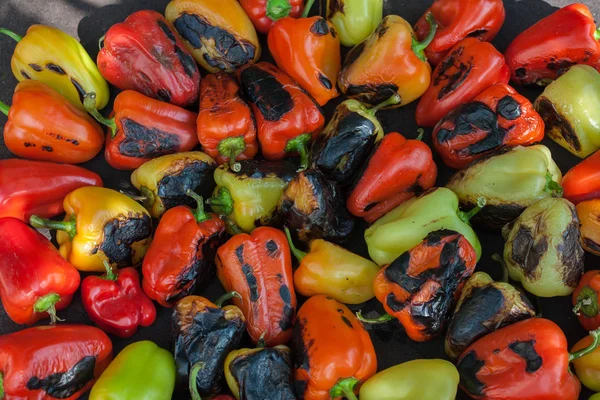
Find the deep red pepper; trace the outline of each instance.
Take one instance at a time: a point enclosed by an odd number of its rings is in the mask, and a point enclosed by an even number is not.
[[[572,296],[572,300],[574,307],[574,312],[577,316],[582,326],[589,331],[600,328],[600,271],[596,270],[592,270],[585,273],[581,279],[577,287]]]
[[[265,34],[269,32],[275,21],[289,16],[297,19],[301,16],[304,6],[304,0],[240,0],[241,5],[253,24],[257,31]]]
[[[561,183],[564,191],[562,196],[576,205],[582,201],[600,198],[600,151],[597,151],[569,170],[564,176]]]

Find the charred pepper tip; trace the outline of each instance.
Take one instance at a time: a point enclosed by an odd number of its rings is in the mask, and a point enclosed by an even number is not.
[[[302,171],[307,169],[309,163],[309,159],[308,144],[312,137],[308,132],[304,134],[300,135],[295,138],[288,141],[284,150],[286,152],[297,152],[300,157],[300,166],[298,171]]]
[[[369,319],[370,318],[365,318],[362,314],[362,310],[359,310],[356,314],[358,320],[366,324],[378,324],[388,322],[392,320],[393,318],[391,315],[386,313],[378,317]]]
[[[11,38],[17,42],[21,41],[24,38],[16,33],[5,28],[0,28],[0,33],[10,37]]]
[[[96,93],[93,92],[85,93],[83,105],[87,112],[93,116],[98,122],[107,127],[111,130],[111,136],[114,138],[117,132],[117,128],[116,123],[114,119],[110,119],[103,116],[99,112],[96,107]]]
[[[432,13],[428,12],[426,16],[426,19],[430,27],[429,35],[420,43],[414,36],[412,39],[412,48],[417,57],[423,62],[427,62],[427,58],[424,51],[434,39],[437,29],[438,25]]]
[[[288,0],[267,0],[266,9],[266,16],[272,20],[275,21],[288,16],[292,8]]]
[[[236,161],[237,156],[243,153],[246,149],[246,145],[243,137],[233,137],[227,138],[219,142],[217,149],[221,156],[228,158],[229,162],[229,166],[232,171],[237,172],[241,171],[241,164]]]
[[[210,217],[205,213],[204,206],[204,202],[203,197],[199,195],[193,191],[188,189],[186,193],[187,196],[192,198],[196,201],[197,205],[197,206],[193,213],[196,220],[199,223],[209,219]]]
[[[55,305],[62,300],[61,299],[60,295],[56,293],[50,293],[46,295],[39,298],[34,304],[33,308],[36,313],[41,313],[45,312],[49,314],[51,320],[50,324],[55,325],[57,321],[65,321],[59,318],[56,314],[56,310]]]
[[[354,387],[361,381],[353,377],[348,378],[340,379],[336,384],[330,391],[330,397],[333,398],[344,397],[349,400],[359,400],[354,393]]]
[[[224,303],[229,300],[233,298],[237,298],[241,300],[243,300],[241,295],[236,291],[232,291],[224,294],[215,301],[214,303],[217,307],[221,308]]]
[[[548,193],[550,193],[552,197],[561,197],[563,194],[563,189],[561,185],[557,182],[553,180],[552,174],[548,171],[546,173],[546,185],[544,190]]]
[[[233,213],[233,207],[234,201],[229,190],[226,187],[222,186],[217,189],[217,195],[210,198],[206,201],[211,207],[216,207],[220,210],[220,214],[223,214],[227,216]]]
[[[102,279],[113,281],[117,281],[118,276],[114,271],[113,267],[112,267],[107,259],[104,259],[103,262],[106,272],[102,277]]]
[[[289,228],[286,226],[284,226],[284,230],[289,244],[290,249],[292,253],[298,261],[299,262],[301,262],[303,258],[307,255],[307,253],[300,250],[294,245]]]
[[[600,344],[600,329],[598,329],[589,332],[589,335],[592,336],[592,343],[587,347],[576,352],[569,354],[569,362],[570,363],[577,359],[585,356],[593,352]]]
[[[197,382],[196,384],[198,374],[205,366],[204,362],[201,361],[194,364],[190,370],[189,379],[189,389],[192,399],[193,400],[202,400],[197,388]]]
[[[70,220],[60,221],[56,221],[39,217],[40,216],[32,215],[29,221],[31,225],[35,228],[46,228],[52,230],[60,230],[66,232],[69,236],[72,241],[77,233],[76,223],[75,219],[71,218]]]

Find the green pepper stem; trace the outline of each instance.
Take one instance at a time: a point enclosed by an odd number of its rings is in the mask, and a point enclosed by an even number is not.
[[[386,313],[378,317],[370,319],[364,317],[361,310],[359,310],[356,314],[357,318],[362,322],[368,324],[376,324],[385,323],[391,321],[394,317]]]
[[[600,28],[596,30],[594,34],[595,41],[596,40],[600,40]]]
[[[197,388],[197,377],[199,372],[205,367],[205,363],[201,361],[194,364],[193,365],[190,371],[189,378],[189,389],[192,399],[193,400],[202,400]]]
[[[286,152],[297,152],[300,157],[300,166],[298,171],[303,171],[308,167],[309,159],[308,144],[312,138],[310,134],[307,133],[300,135],[295,138],[288,141],[284,150]]]
[[[265,337],[265,333],[263,332],[260,337],[256,345],[257,348],[265,348],[266,346]]]
[[[344,378],[339,380],[336,384],[330,391],[330,397],[333,398],[344,397],[348,400],[359,400],[354,393],[354,388],[360,381],[359,379],[352,377],[348,378]]]
[[[246,145],[243,137],[233,137],[227,138],[219,142],[217,149],[222,156],[228,158],[229,162],[229,166],[232,171],[237,172],[241,171],[241,164],[236,161],[237,156],[243,153],[246,149]]]
[[[10,108],[11,107],[1,101],[0,102],[0,113],[1,111],[4,115],[8,116]]]
[[[546,173],[546,185],[544,190],[548,193],[553,197],[561,197],[563,193],[563,189],[559,183],[553,180],[552,174],[548,170]]]
[[[275,21],[288,16],[292,8],[288,0],[267,0],[266,7],[266,16],[272,20]]]
[[[16,33],[5,28],[0,28],[0,33],[10,37],[11,38],[17,42],[21,41],[24,38]],[[0,398],[1,400],[1,396]]]
[[[206,201],[212,208],[216,207],[220,209],[220,214],[227,216],[233,213],[233,209],[234,201],[229,190],[223,186],[219,186],[217,190],[217,195],[210,198]]]
[[[232,291],[224,294],[217,299],[214,303],[217,307],[221,308],[224,303],[229,300],[235,297],[235,298],[242,299],[241,295],[237,292],[236,291]]]
[[[366,112],[373,116],[379,111],[387,106],[399,104],[401,101],[401,96],[397,93],[396,93],[386,100],[378,104],[377,105],[366,110]]]
[[[107,259],[104,259],[103,262],[106,272],[102,277],[102,279],[113,281],[116,281],[119,275],[115,273],[113,267],[112,267]]]
[[[88,113],[92,115],[98,122],[104,125],[110,129],[111,133],[111,137],[115,137],[117,133],[117,128],[115,120],[104,117],[100,113],[96,108],[96,93],[92,92],[88,92],[84,97],[84,107]]]
[[[587,285],[586,285],[581,288],[576,299],[576,303],[572,311],[578,316],[581,314],[588,318],[594,318],[598,315],[599,311],[598,300],[598,293],[593,289]]]
[[[466,223],[467,223],[477,214],[481,211],[481,209],[485,206],[486,202],[485,198],[481,197],[479,198],[478,198],[476,206],[468,212],[458,211],[457,214],[462,221]]]
[[[292,253],[298,261],[299,262],[301,262],[303,258],[307,255],[307,253],[300,250],[294,245],[289,228],[286,226],[284,226],[284,230],[289,244],[290,249]]]
[[[193,190],[187,189],[186,195],[192,198],[196,201],[197,205],[196,209],[193,212],[195,218],[198,223],[208,220],[211,217],[205,213],[204,206],[204,202],[203,197],[192,191]]]
[[[569,363],[573,362],[573,361],[589,354],[593,352],[600,344],[600,329],[596,329],[598,330],[590,331],[589,334],[593,340],[591,344],[587,347],[569,355]]]
[[[418,135],[414,140],[422,141],[424,136],[425,132],[423,128],[418,128],[417,131]]]
[[[103,35],[103,36],[99,38],[98,42],[98,46],[99,50],[102,50],[106,35]]]
[[[585,299],[578,300],[575,305],[572,311],[575,315],[580,316],[580,309],[583,307],[591,306],[593,304],[592,300],[588,298],[583,298]]]
[[[145,186],[141,186],[140,189],[141,196],[139,196],[144,207],[149,210],[152,208],[155,202],[156,198],[153,192],[149,188]]]
[[[77,233],[76,222],[75,217],[69,220],[63,221],[56,221],[39,217],[40,216],[32,215],[29,221],[32,226],[36,228],[45,228],[53,230],[60,230],[66,232],[69,236],[72,241]]]
[[[4,397],[4,391],[3,378],[3,374],[4,373],[0,372],[0,399],[3,399]]]
[[[495,253],[491,256],[492,259],[501,265],[503,271],[502,273],[501,282],[508,282],[508,279],[509,275],[507,266],[503,259],[499,254]]]
[[[427,62],[427,58],[424,51],[430,45],[434,38],[438,27],[438,24],[430,11],[426,16],[426,19],[430,27],[430,30],[428,35],[423,42],[419,42],[414,36],[412,39],[412,47],[413,51],[418,58],[423,62]]]
[[[244,233],[242,229],[232,220],[228,218],[223,218],[223,219],[226,223],[228,226],[230,231],[235,235],[240,233]]]
[[[302,14],[302,18],[307,18],[313,5],[315,1],[316,0],[309,0],[307,1]]]
[[[43,313],[45,312],[49,314],[51,320],[50,324],[55,325],[57,321],[65,321],[57,317],[55,305],[62,300],[61,299],[60,295],[56,293],[50,293],[41,297],[34,303],[33,308],[34,312],[39,313]]]

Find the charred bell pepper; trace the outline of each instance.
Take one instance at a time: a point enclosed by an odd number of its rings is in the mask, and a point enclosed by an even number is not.
[[[257,61],[261,53],[261,48],[254,27],[240,4],[235,0],[173,0],[168,3],[165,12],[166,18],[184,40],[186,46],[200,66],[212,73],[222,70],[232,72],[246,64]]]
[[[131,400],[141,399],[148,400],[163,400],[171,398],[175,383],[175,367],[171,353],[148,340],[131,343],[119,353],[102,374],[94,385],[90,394],[89,400],[103,400],[108,399]]]
[[[147,327],[152,325],[156,318],[156,309],[153,303],[144,293],[140,284],[140,277],[136,269],[130,267],[122,269],[117,272],[105,261],[106,274],[101,276],[89,276],[84,279],[81,286],[81,291],[83,306],[91,320],[104,331],[123,338],[131,337],[136,333],[138,326]]]
[[[23,38],[17,34],[1,27],[0,33],[8,36],[18,42],[11,59],[11,69],[17,81],[32,80],[41,81],[54,89],[82,111],[84,111],[83,101],[86,94],[92,92],[97,94],[97,109],[103,109],[108,103],[110,95],[108,85],[100,73],[96,65],[81,44],[73,37],[53,27],[42,25],[31,25]]]
[[[424,54],[424,50],[433,38],[436,30],[436,24],[432,17],[428,19],[431,25],[430,33],[427,39],[422,42],[416,40],[411,26],[407,21],[396,15],[388,15],[381,22],[375,31],[364,41],[352,49],[347,55],[338,78],[338,84],[342,92],[348,96],[370,104],[378,104],[396,94],[400,95],[400,101],[395,107],[404,106],[414,101],[423,95],[431,83],[431,68]]]
[[[585,64],[600,70],[600,30],[596,29],[594,18],[588,7],[583,4],[571,4],[559,10],[527,29],[514,39],[505,52],[505,58],[511,70],[513,82],[520,84],[546,84],[550,81],[556,79],[574,65],[579,64]]]
[[[240,309],[234,305],[221,307],[224,302],[234,296],[239,296],[236,292],[231,292],[224,295],[213,303],[204,297],[196,296],[187,296],[176,303],[172,317],[172,329],[174,333],[174,354],[177,372],[178,388],[191,388],[192,393],[197,393],[201,396],[211,396],[219,392],[222,387],[224,365],[227,354],[231,351],[238,348],[246,327],[245,319]]]
[[[589,331],[600,328],[600,301],[599,297],[600,289],[600,271],[596,270],[585,272],[572,296],[572,300],[574,307],[573,311],[577,316],[582,326]]]
[[[19,324],[32,324],[43,318],[50,317],[53,324],[57,320],[56,311],[63,309],[69,305],[75,292],[79,286],[80,278],[78,271],[68,262],[64,260],[48,239],[18,219],[10,217],[0,218],[0,297],[6,314],[15,322]]]
[[[186,194],[190,190],[207,199],[214,189],[213,172],[216,167],[215,161],[205,153],[197,151],[165,155],[146,162],[132,173],[131,182],[141,193],[141,199],[146,208],[154,218],[159,218],[167,210],[180,205],[194,206],[195,200]]]
[[[415,341],[421,342],[429,340],[443,332],[446,326],[446,321],[459,297],[461,289],[475,269],[477,256],[473,247],[463,235],[457,232],[448,230],[439,230],[428,234],[420,244],[401,255],[378,272],[373,284],[374,293],[388,314],[375,319],[363,318],[361,312],[357,314],[360,320],[367,323],[376,323],[388,321],[395,317],[403,326],[409,338]]]
[[[527,291],[539,297],[565,296],[571,294],[575,289],[583,273],[584,265],[584,253],[580,242],[579,221],[574,205],[567,200],[560,198],[545,198],[528,207],[517,219],[503,228],[503,235],[506,240],[504,251],[504,259],[511,279],[520,282]]]
[[[214,267],[213,260],[217,247],[221,244],[225,231],[225,223],[215,214],[205,213],[204,208],[203,198],[190,191],[188,195],[194,198],[197,203],[197,207],[194,211],[187,206],[178,206],[168,210],[161,218],[157,228],[152,242],[143,261],[142,269],[144,290],[149,297],[165,307],[172,307],[173,303],[185,296],[192,294],[197,288],[205,285],[214,275]]]
[[[122,90],[134,90],[148,96],[183,107],[193,105],[199,97],[200,73],[196,63],[181,39],[173,30],[161,14],[152,10],[141,10],[130,15],[124,22],[115,24],[108,30],[103,38],[103,46],[98,54],[97,63],[102,76],[113,85]]]
[[[576,207],[578,217],[580,224],[581,244],[584,249],[594,255],[600,255],[600,199],[594,199],[592,200],[586,201],[579,203]]]
[[[419,137],[415,140],[408,140],[399,133],[393,132],[386,135],[369,158],[363,171],[348,198],[346,205],[351,214],[364,219],[368,222],[372,223],[405,201],[433,187],[437,177],[437,167],[432,157],[431,149]]]
[[[330,242],[321,239],[311,240],[308,254],[295,247],[288,228],[284,227],[292,253],[300,264],[294,273],[293,279],[296,292],[305,297],[321,294],[329,296],[340,302],[347,304],[359,304],[367,301],[374,297],[373,282],[380,268],[375,263]]]
[[[476,272],[469,279],[461,291],[461,295],[448,326],[445,338],[445,352],[453,360],[457,359],[464,351],[468,347],[478,339],[498,329],[524,319],[535,317],[535,311],[528,298],[507,282],[495,282],[486,272]]]
[[[102,179],[95,173],[77,166],[55,163],[14,159],[0,160],[0,217],[14,217],[28,222],[31,215],[36,215],[46,218],[53,217],[63,213],[63,200],[66,195],[77,188],[87,186],[102,186]]]
[[[327,18],[334,26],[340,38],[341,44],[348,47],[357,45],[367,38],[377,27],[383,17],[383,0],[327,0]]]
[[[263,342],[268,346],[272,346],[287,343],[291,336],[296,307],[296,298],[292,278],[291,256],[285,233],[272,227],[259,227],[250,234],[241,233],[234,236],[218,249],[215,261],[217,268],[217,275],[225,290],[238,292],[242,297],[233,299],[234,304],[241,309],[247,321],[247,330],[254,343]]]
[[[17,156],[29,159],[78,164],[91,160],[100,152],[104,143],[104,135],[101,127],[86,113],[80,110],[48,85],[37,81],[28,80],[19,83],[15,89],[11,107],[0,101],[0,111],[9,118],[4,128],[4,142],[7,148]]]
[[[541,144],[528,147],[521,146],[510,148],[498,155],[494,155],[481,159],[455,174],[445,185],[459,196],[461,207],[472,207],[481,198],[486,199],[486,204],[478,215],[474,217],[473,221],[491,229],[499,229],[519,216],[525,208],[544,198],[562,195],[562,189],[558,183],[562,177],[561,171],[552,159],[550,150]]]
[[[401,204],[378,220],[365,231],[365,238],[371,259],[381,266],[391,263],[399,256],[416,246],[431,232],[442,229],[448,229],[461,233],[474,248],[479,260],[481,253],[481,246],[477,236],[470,226],[468,221],[481,209],[481,203],[469,212],[459,211],[458,197],[451,191],[445,188],[434,188]]]
[[[248,65],[241,69],[238,74],[241,88],[252,108],[257,125],[258,138],[263,156],[269,160],[279,160],[285,158],[287,153],[300,154],[301,168],[305,169],[308,164],[308,145],[322,129],[325,123],[325,118],[322,110],[316,101],[291,78],[273,65],[266,62],[262,62],[255,65]]]
[[[433,132],[433,144],[435,149],[442,158],[447,166],[457,169],[463,168],[476,160],[508,147],[512,147],[520,145],[527,146],[541,141],[544,136],[544,122],[531,103],[526,97],[520,95],[511,86],[501,83],[487,88],[470,102],[459,107],[442,118],[436,126]]]
[[[388,105],[400,102],[399,95],[394,95],[389,99],[372,108],[356,100],[347,100],[337,106],[334,115],[327,125],[317,137],[310,150],[311,168],[316,169],[323,173],[327,178],[336,182],[342,186],[346,186],[352,183],[356,175],[363,166],[376,145],[384,137],[384,130],[375,115],[381,109]]]
[[[343,195],[337,183],[329,180],[317,170],[300,171],[284,190],[278,205],[278,211],[287,227],[292,231],[293,235],[303,242],[307,242],[317,239],[323,239],[335,242],[343,242],[350,234],[354,226],[354,218],[346,211]]]
[[[417,22],[415,26],[415,32],[418,40],[423,40],[427,37],[430,28],[427,19],[428,12],[432,14],[438,25],[438,29],[433,40],[424,52],[432,65],[439,65],[455,45],[469,37],[473,37],[482,42],[489,42],[498,34],[504,22],[506,14],[502,0],[436,0]]]
[[[77,189],[65,197],[63,205],[66,215],[63,222],[44,219],[34,215],[30,219],[31,225],[37,228],[57,229],[57,239],[61,255],[81,271],[105,271],[104,260],[108,260],[110,264],[120,267],[129,265],[136,266],[140,264],[151,241],[152,223],[150,216],[144,207],[125,195],[111,189],[90,186]]]
[[[386,369],[376,374],[360,387],[360,400],[454,400],[456,396],[459,382],[459,375],[455,366],[446,360],[436,359],[419,359],[406,362]]]
[[[546,134],[553,140],[573,154],[581,158],[586,157],[600,148],[600,118],[597,113],[600,108],[600,73],[590,66],[578,65],[573,67],[566,73],[546,87],[543,93],[536,99],[534,106],[545,122]]]
[[[104,118],[95,108],[95,98],[93,93],[87,94],[84,103],[88,111],[101,123],[109,128],[106,137],[105,159],[113,168],[131,170],[135,169],[152,159],[165,155],[192,150],[198,143],[196,132],[196,124],[197,114],[171,104],[160,101],[131,90],[127,90],[118,94],[113,105],[113,118]]]
[[[267,34],[277,21],[289,16],[291,18],[299,18],[302,14],[303,10],[304,0],[240,0],[241,5],[253,24],[256,30],[261,33]]]
[[[198,115],[196,131],[204,152],[214,158],[219,165],[228,162],[232,170],[239,170],[240,166],[236,161],[254,158],[258,151],[258,146],[256,138],[256,125],[250,108],[240,95],[240,89],[236,81],[224,71],[208,75],[202,80],[200,96],[200,110]]]
[[[569,170],[564,176],[561,182],[564,191],[562,196],[576,205],[583,201],[600,198],[600,150],[596,152],[579,163]]]
[[[277,205],[285,189],[295,175],[295,166],[287,161],[280,162],[266,161],[246,160],[239,163],[240,169],[236,172],[222,165],[214,171],[214,179],[217,185],[212,197],[207,200],[215,212],[225,216],[244,232],[250,233],[258,226],[271,224],[277,220]]]
[[[77,399],[90,389],[96,380],[108,366],[112,358],[112,343],[108,336],[98,328],[82,325],[61,325],[57,326],[38,326],[0,336],[0,394],[5,399],[54,399],[73,400]]]
[[[367,380],[377,372],[377,357],[368,333],[352,312],[343,304],[326,295],[317,295],[308,299],[299,310],[293,333],[292,347],[295,355],[294,363],[295,387],[296,394],[299,398],[307,400],[324,400],[344,398],[351,400],[355,400],[359,384]]]
[[[597,347],[600,342],[600,331],[591,331],[590,334],[581,340],[572,348],[571,352],[574,353],[583,351],[586,354],[580,358],[573,360],[575,372],[580,382],[589,389],[595,391],[600,391],[600,381],[598,378],[598,374],[600,371],[600,353],[597,349]]]

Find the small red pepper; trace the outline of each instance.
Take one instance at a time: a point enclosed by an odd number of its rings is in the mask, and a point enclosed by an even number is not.
[[[576,205],[583,201],[600,198],[600,151],[597,151],[569,170],[564,176],[561,183],[563,190],[563,197],[567,199]]]
[[[257,31],[264,34],[268,33],[276,21],[289,16],[293,18],[300,18],[304,5],[304,0],[240,0],[241,5],[253,24]]]
[[[572,296],[572,299],[574,307],[573,311],[577,316],[582,326],[589,331],[600,328],[600,271],[596,270],[592,270],[585,273],[581,279],[577,287]]]

